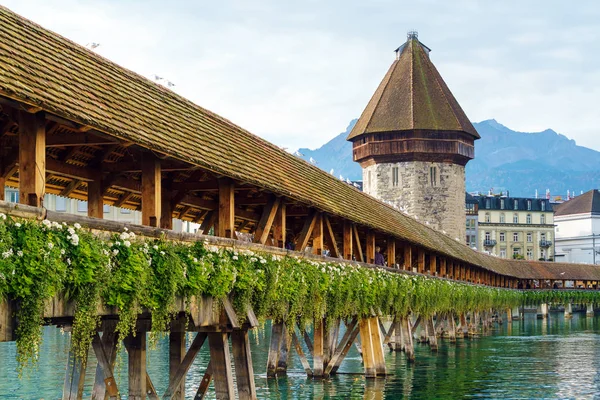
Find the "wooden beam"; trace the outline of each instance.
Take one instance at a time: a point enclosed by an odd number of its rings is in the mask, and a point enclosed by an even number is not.
[[[325,233],[325,242],[328,247],[330,251],[330,256],[335,258],[339,258],[339,252],[338,247],[337,240],[333,231],[331,223],[328,216],[325,214],[323,214],[324,227]]]
[[[430,252],[429,261],[429,270],[431,275],[436,275],[437,269],[437,257],[435,254],[431,253]]]
[[[188,371],[200,350],[205,342],[207,337],[206,333],[199,332],[196,336],[178,367],[176,372],[170,376],[169,385],[164,394],[162,399],[172,399],[183,381]]]
[[[404,267],[403,269],[407,271],[412,271],[412,245],[408,244],[405,244],[403,248],[404,262]]]
[[[254,375],[249,340],[247,330],[233,330],[231,334],[232,350],[235,367],[238,392],[238,398],[241,400],[251,400],[256,399],[257,395],[254,379]]]
[[[0,173],[0,201],[5,201],[5,188],[6,180]]]
[[[71,347],[68,354],[66,371],[63,389],[63,393],[62,400],[77,400],[82,398],[83,390],[84,389],[85,373],[86,366],[83,360],[76,356],[73,345],[73,340],[71,340]]]
[[[374,356],[371,337],[371,329],[370,318],[361,318],[359,322],[361,343],[363,360],[365,375],[366,378],[372,378],[376,377],[376,373]],[[379,330],[378,326],[376,329]]]
[[[181,329],[178,331],[171,331],[169,334],[169,381],[173,380],[176,376],[180,366],[186,354],[185,337],[185,331]],[[178,386],[174,388],[172,399],[179,400],[185,400],[185,376],[184,376]],[[180,324],[180,328],[183,328],[183,324]]]
[[[19,203],[38,207],[42,206],[45,187],[46,164],[45,141],[45,118],[44,113],[30,114],[20,110],[19,118]]]
[[[344,220],[343,225],[343,259],[351,260],[353,255],[353,225],[349,220]]]
[[[324,372],[323,356],[324,356],[324,319],[316,319],[314,325],[314,336],[313,343],[314,347],[313,356],[313,377],[322,377]]]
[[[104,217],[103,198],[103,192],[102,181],[100,179],[88,182],[87,186],[88,190],[87,198],[88,204],[88,216],[102,219]]]
[[[264,208],[262,215],[257,225],[254,235],[254,243],[265,244],[269,236],[280,202],[280,198],[273,196],[268,202]]]
[[[396,240],[395,238],[390,236],[387,241],[387,261],[388,267],[395,268],[396,268]]]
[[[82,181],[77,179],[74,179],[60,192],[59,196],[68,197],[69,197],[72,192],[77,189],[80,184],[82,183]]]
[[[276,247],[285,248],[286,242],[286,210],[287,206],[283,198],[280,198],[280,203],[276,213],[272,228],[273,232],[274,244]]]
[[[218,399],[235,399],[235,393],[233,383],[233,376],[228,342],[227,337],[227,333],[223,332],[217,332],[213,333],[208,333],[208,337],[210,348],[210,353],[212,365],[213,378],[215,390],[215,397]]]
[[[215,235],[219,237],[234,238],[235,232],[235,212],[234,189],[234,182],[227,178],[219,179],[219,197],[218,216],[216,224]]]
[[[267,360],[267,377],[275,377],[276,375],[280,347],[283,334],[283,322],[276,322],[272,320],[271,328],[270,341]]]
[[[447,273],[447,261],[446,257],[440,257],[440,262],[439,275],[442,277],[446,277]]]
[[[354,239],[353,246],[354,246],[356,250],[357,258],[356,256],[357,261],[364,262],[363,252],[357,226],[356,224],[352,224],[354,233]]]
[[[128,353],[128,363],[129,399],[141,400],[146,398],[147,389],[146,372],[146,332],[137,332],[136,336],[131,335],[125,340]]]
[[[96,380],[92,394],[92,400],[103,400],[105,397],[111,400],[117,400],[118,390],[116,382],[113,375],[113,367],[116,356],[117,335],[113,331],[109,332],[105,331],[101,340],[97,332],[93,338],[92,343],[94,352],[98,361],[98,366],[96,370]]]
[[[172,196],[172,191],[167,188],[163,188],[162,192],[161,201],[161,208],[160,227],[166,229],[172,229],[173,219]],[[179,217],[181,220],[181,213]]]
[[[295,249],[298,251],[304,251],[308,243],[315,225],[317,221],[318,217],[318,212],[313,209],[305,220],[303,227],[296,241]]]
[[[324,247],[323,213],[319,212],[316,219],[315,224],[312,231],[312,250],[313,254],[320,255],[322,254]]]
[[[177,190],[185,192],[198,191],[216,191],[220,188],[217,180],[211,180],[209,181],[187,182],[181,182],[173,183],[172,186],[173,190]]]
[[[212,227],[215,225],[215,222],[217,218],[217,212],[215,211],[209,211],[204,218],[199,229],[199,233],[205,235],[207,235]]]
[[[79,146],[85,146],[108,145],[114,144],[118,141],[105,138],[101,138],[94,135],[90,135],[89,133],[55,133],[48,136],[46,140],[46,147],[56,147]]]
[[[160,161],[153,153],[144,153],[142,159],[142,224],[148,226],[157,227],[161,219],[161,205],[162,201],[161,182],[161,170]]]
[[[126,193],[125,193],[112,205],[115,207],[121,207],[127,202],[134,196],[134,193],[130,192]]]
[[[52,158],[46,158],[46,171],[53,174],[62,176],[67,177],[73,179],[78,179],[84,181],[90,181],[94,180],[97,176],[97,172],[91,169],[69,164],[56,160]]]
[[[417,253],[417,272],[422,274],[425,273],[425,252],[422,248],[418,248]]]
[[[365,255],[366,259],[365,262],[372,264],[374,263],[375,259],[375,235],[373,230],[369,229],[367,232],[366,245],[366,251]]]

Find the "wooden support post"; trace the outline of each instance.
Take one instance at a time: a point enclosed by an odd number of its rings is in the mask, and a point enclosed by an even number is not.
[[[343,258],[347,260],[351,260],[353,253],[353,227],[352,223],[347,220],[344,220],[343,225]]]
[[[440,257],[440,262],[439,275],[442,277],[446,277],[447,275],[447,261],[445,257]]]
[[[14,332],[16,326],[16,322],[14,314],[15,305],[14,301],[5,300],[0,302],[0,343],[4,342],[13,341],[15,340]]]
[[[270,343],[267,362],[267,377],[275,377],[277,372],[277,367],[281,342],[283,331],[283,322],[278,322],[272,321]]]
[[[417,272],[423,274],[425,273],[425,253],[423,249],[419,247],[417,254]]]
[[[279,354],[276,366],[276,373],[278,376],[287,374],[288,360],[291,342],[290,337],[287,326],[283,322],[282,326],[283,324],[280,342]]]
[[[375,235],[373,230],[369,229],[367,233],[366,244],[366,248],[365,252],[366,262],[370,264],[373,264],[375,260]]]
[[[324,374],[326,377],[337,372],[341,363],[346,356],[351,347],[359,333],[359,330],[357,326],[357,319],[355,318],[346,326],[346,330],[342,338],[326,368]]]
[[[69,351],[67,362],[65,378],[63,388],[63,393],[62,400],[77,400],[82,398],[85,378],[85,360],[82,360],[75,355],[72,340],[71,341],[71,347]]]
[[[137,332],[136,336],[129,336],[126,340],[126,345],[128,353],[128,369],[129,391],[129,399],[134,400],[142,400],[146,399],[147,392],[146,369],[146,332]]]
[[[257,396],[254,377],[249,340],[247,330],[233,330],[231,334],[232,348],[236,374],[236,379],[238,391],[238,398],[241,400],[254,400]]]
[[[406,316],[401,318],[400,317],[400,321],[402,332],[403,344],[403,348],[409,362],[414,362],[415,358],[413,340],[413,335],[411,323],[410,319]]]
[[[369,318],[361,318],[359,322],[361,343],[362,351],[363,362],[365,373],[365,377],[370,378],[376,378],[376,373],[371,337],[371,326]],[[376,328],[379,330],[379,327]]]
[[[147,226],[158,227],[161,217],[161,205],[162,201],[161,180],[161,168],[160,161],[156,156],[151,153],[144,153],[142,159],[142,224]]]
[[[161,208],[160,227],[164,229],[172,229],[173,221],[173,209],[175,205],[173,203],[173,198],[171,190],[162,190],[161,197]],[[181,218],[184,216],[180,213],[179,218]]]
[[[286,242],[286,205],[284,200],[280,198],[280,202],[273,224],[273,236],[275,243],[275,247],[285,248]]]
[[[42,205],[45,187],[46,163],[46,156],[45,141],[46,137],[45,128],[45,115],[43,112],[32,114],[25,111],[19,111],[19,202],[25,204],[38,207]]]
[[[310,238],[311,238],[312,232],[314,228],[318,218],[318,212],[313,210],[309,214],[305,220],[303,227],[297,239],[295,249],[301,252],[305,250]]]
[[[323,358],[324,356],[324,330],[325,326],[323,318],[318,320],[315,320],[314,327],[313,348],[314,346],[313,355],[313,376],[319,378],[323,378],[324,368]]]
[[[234,238],[235,234],[235,227],[234,223],[235,217],[234,183],[231,179],[223,178],[218,180],[219,192],[219,202],[217,223],[217,228],[215,231],[215,235],[219,237]],[[217,367],[214,364],[213,368]]]
[[[208,390],[210,383],[212,380],[213,373],[212,370],[212,361],[209,361],[202,380],[201,381],[200,385],[194,398],[194,400],[199,400],[203,399],[205,395]]]
[[[327,215],[323,214],[323,218],[325,235],[325,242],[330,252],[330,257],[338,258],[340,254],[339,252],[337,240],[333,231],[331,223]]]
[[[101,219],[104,217],[103,198],[103,191],[101,175],[98,173],[98,179],[91,181],[87,182],[88,190],[88,216]]]
[[[390,326],[390,331],[393,330],[393,336],[391,337],[389,345],[391,350],[397,352],[404,350],[404,341],[402,329],[402,325],[401,318],[396,317],[393,322],[391,328]]]
[[[185,331],[182,329],[179,331],[171,331],[169,334],[169,372],[170,380],[174,378],[185,356],[186,351],[185,346]],[[183,377],[181,383],[176,387],[172,397],[172,399],[181,400],[185,400],[185,377]],[[183,328],[183,326],[179,327]]]
[[[312,377],[313,373],[309,363],[300,344],[297,336],[294,329],[293,331],[292,329],[292,337],[291,335],[292,342],[300,359],[304,369],[308,377]]]
[[[379,329],[379,318],[376,316],[369,318],[370,322],[371,344],[373,354],[373,358],[376,375],[381,376],[386,376],[386,370],[383,347],[381,335],[381,329]]]
[[[356,224],[353,224],[354,238],[353,245],[355,249],[355,254],[357,262],[358,261],[364,262],[366,260],[363,256],[362,246],[361,243],[358,231]]]
[[[235,393],[233,383],[233,376],[230,358],[229,347],[227,337],[227,333],[223,332],[212,332],[207,334],[210,347],[210,353],[216,399],[235,399]]]
[[[217,218],[218,213],[215,211],[209,211],[204,218],[201,224],[199,229],[199,233],[202,234],[207,235],[212,227],[214,226]]]
[[[3,170],[4,169],[0,168],[0,201],[5,201],[5,186],[6,180],[4,176],[3,175]]]
[[[324,247],[324,240],[323,217],[323,213],[318,213],[312,233],[312,250],[313,254],[320,255],[322,254]]]
[[[272,196],[264,207],[263,212],[259,221],[257,225],[256,230],[254,234],[254,243],[266,244],[268,238],[279,207],[280,201],[281,201],[279,197]]]
[[[116,352],[118,341],[118,335],[114,330],[114,326],[105,327],[101,340],[97,333],[93,340],[92,345],[98,361],[96,369],[95,382],[93,387],[91,400],[103,400],[105,399],[116,400],[118,395],[118,389],[113,374],[113,370],[116,357]]]
[[[430,254],[430,261],[429,266],[430,274],[434,276],[436,275],[437,269],[437,256],[434,254]]]
[[[450,342],[452,343],[456,342],[456,328],[455,317],[454,313],[450,312],[447,314],[448,322],[448,337]]]
[[[396,268],[396,240],[395,238],[390,236],[387,240],[387,263],[388,267],[395,268]]]
[[[180,364],[175,374],[169,377],[169,385],[163,396],[163,399],[171,399],[177,391],[184,379],[184,378],[205,341],[207,337],[207,333],[198,333],[194,339],[183,360]],[[207,374],[210,369],[210,362],[207,368]]]
[[[412,271],[412,247],[409,243],[404,246],[404,270],[408,271]]]
[[[437,338],[432,316],[426,318],[426,333],[428,342],[432,351],[437,351],[438,349]]]

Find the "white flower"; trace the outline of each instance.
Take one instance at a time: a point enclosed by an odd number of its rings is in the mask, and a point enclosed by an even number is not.
[[[235,256],[232,256],[233,261],[234,260],[238,260],[238,256],[237,255],[233,255]]]
[[[119,237],[120,237],[121,240],[125,240],[129,239],[130,235],[126,232],[122,232]]]
[[[68,265],[71,265],[72,262],[71,262],[70,258],[66,258],[68,259],[66,260]]]
[[[54,245],[53,243],[49,242],[47,245],[49,249],[53,249]]]
[[[165,254],[165,252],[164,251],[160,251],[160,254],[164,256]]]
[[[260,263],[265,264],[267,261],[265,259],[261,258],[260,261]]]
[[[112,253],[114,257],[115,256],[119,254],[119,250],[117,249],[113,249]]]
[[[14,254],[12,249],[9,249],[9,250],[2,253],[2,257],[5,259],[6,259],[13,255]]]
[[[6,220],[7,217],[6,216],[4,213],[0,213],[0,219],[5,220]]]
[[[81,229],[81,225],[79,223],[75,223],[74,225],[75,229]]]
[[[158,245],[154,245],[153,248],[154,250],[158,250],[159,249]]]
[[[17,252],[17,256],[22,257],[23,256],[23,252],[20,250],[18,251]]]
[[[43,225],[47,227],[51,227],[52,225],[52,224],[48,219],[44,219],[42,222]]]
[[[250,259],[251,262],[255,262],[259,260],[256,259],[258,258],[252,257]]]
[[[74,246],[78,246],[79,242],[79,236],[77,234],[73,233],[72,235],[68,236],[68,238]]]
[[[15,226],[15,227],[19,228],[17,227],[21,227],[21,223],[18,222],[14,224]]]
[[[126,227],[124,227],[124,231],[127,232],[128,230],[128,228]]]
[[[126,239],[123,243],[126,247],[130,247],[131,245],[131,243],[127,240]]]
[[[69,227],[67,230],[70,235],[71,233],[71,235],[75,234],[75,230],[73,228]]]
[[[63,255],[67,252],[63,249],[61,249],[60,254]]]
[[[148,249],[146,248],[143,249],[144,254],[148,254]]]
[[[193,259],[194,263],[197,263],[198,261],[198,259],[194,257]]]

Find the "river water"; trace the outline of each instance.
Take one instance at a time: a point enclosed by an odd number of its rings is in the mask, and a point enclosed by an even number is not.
[[[432,353],[426,345],[416,345],[416,363],[408,366],[403,353],[386,353],[386,362],[389,376],[384,379],[364,380],[359,354],[353,348],[335,377],[321,381],[308,380],[294,351],[287,377],[266,380],[266,354],[269,338],[268,329],[259,330],[251,335],[253,361],[259,399],[397,399],[401,398],[424,399],[494,398],[501,399],[587,399],[600,398],[600,317],[589,318],[582,314],[575,314],[571,320],[564,320],[562,313],[552,313],[546,321],[536,319],[534,314],[527,314],[524,322],[505,323],[490,334],[474,340],[459,340],[456,345],[442,341],[438,354]],[[70,337],[51,326],[45,330],[38,366],[19,379],[16,372],[15,343],[0,343],[0,399],[60,399]],[[148,351],[148,371],[160,395],[166,389],[168,374],[168,342],[159,339],[155,349]],[[193,398],[209,357],[204,348],[189,371],[186,388],[186,398]],[[118,362],[117,381],[120,387],[127,388],[126,375],[127,356],[124,352]],[[93,368],[88,368],[85,393],[88,399],[93,379]],[[94,359],[90,356],[90,365],[95,365]],[[208,398],[214,398],[214,392],[209,392]],[[188,336],[188,345],[193,337]]]

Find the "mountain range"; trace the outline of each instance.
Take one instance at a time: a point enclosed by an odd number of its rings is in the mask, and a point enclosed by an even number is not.
[[[482,138],[475,142],[475,159],[468,162],[466,170],[466,181],[467,191],[487,193],[491,188],[496,193],[509,191],[511,196],[524,197],[533,197],[537,191],[542,197],[548,188],[553,196],[559,195],[565,198],[568,190],[577,194],[600,186],[600,152],[582,146],[578,146],[575,141],[550,129],[539,132],[520,132],[511,130],[493,119],[473,124]],[[362,180],[362,174],[360,166],[352,160],[352,145],[346,139],[357,120],[352,120],[345,131],[341,133],[319,148],[314,150],[303,148],[298,150],[306,160],[315,159],[318,166],[328,172],[333,169],[336,177],[340,175],[351,180]]]

